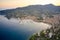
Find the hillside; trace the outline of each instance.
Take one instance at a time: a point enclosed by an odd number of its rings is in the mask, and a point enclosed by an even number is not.
[[[41,14],[47,15],[51,15],[60,14],[60,6],[55,6],[51,4],[47,4],[49,5],[32,5],[25,7],[21,7],[14,9],[9,9],[0,11],[0,15],[4,15],[8,18],[15,17],[21,17],[25,15],[30,16],[28,15],[32,16],[41,17],[43,15]]]

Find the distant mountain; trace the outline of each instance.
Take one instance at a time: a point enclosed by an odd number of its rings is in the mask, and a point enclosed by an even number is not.
[[[51,4],[47,4],[49,5],[32,5],[25,7],[21,7],[14,9],[9,9],[0,11],[0,15],[6,15],[6,17],[19,17],[25,15],[27,15],[38,16],[38,17],[42,15],[43,14],[49,15],[60,14],[60,6],[55,6]]]

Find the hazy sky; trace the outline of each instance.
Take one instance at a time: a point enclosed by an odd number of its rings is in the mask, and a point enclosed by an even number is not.
[[[0,0],[0,6],[1,10],[3,8],[11,8],[18,7],[22,7],[30,5],[34,5],[39,4],[41,5],[50,4],[50,3],[56,5],[60,5],[60,0]]]

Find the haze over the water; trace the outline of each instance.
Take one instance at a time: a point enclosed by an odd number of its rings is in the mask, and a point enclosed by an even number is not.
[[[18,7],[22,7],[30,5],[35,5],[39,4],[40,5],[52,4],[58,6],[60,6],[60,0],[0,0],[0,10],[3,9],[14,8]]]
[[[1,30],[0,28],[1,32],[0,30],[1,34],[0,35],[3,37],[0,39],[7,40],[26,40],[34,33],[41,32],[39,31],[44,30],[51,27],[51,25],[45,23],[39,22],[34,22],[33,20],[29,19],[25,19],[20,21],[20,19],[13,18],[9,19],[8,19],[5,17],[1,15],[0,16],[0,26]]]
[[[1,15],[0,16],[0,20],[1,18],[0,23],[1,24],[3,24],[8,25],[5,27],[8,27],[9,24],[9,26],[12,25],[10,26],[14,25],[15,28],[15,25],[18,29],[18,25],[20,29],[21,27],[25,29],[26,30],[33,31],[37,32],[51,27],[51,26],[52,25],[41,22],[36,22],[30,19],[26,19],[22,20],[14,18],[8,19],[5,17]],[[13,27],[12,26],[12,28],[13,28]]]

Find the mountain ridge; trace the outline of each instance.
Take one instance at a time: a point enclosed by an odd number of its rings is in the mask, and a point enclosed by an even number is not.
[[[0,15],[6,15],[6,17],[22,17],[23,15],[30,16],[28,15],[35,16],[41,17],[42,14],[47,15],[51,15],[60,14],[60,6],[55,6],[51,4],[47,4],[49,5],[32,5],[25,7],[20,7],[13,9],[9,9],[0,11]]]
[[[18,7],[9,9],[11,8],[7,9],[4,9],[7,10],[17,9],[21,8],[20,9],[29,7],[34,6],[54,6],[56,5],[51,4],[48,4],[44,5],[30,5],[23,7]],[[0,11],[4,11],[4,10],[0,10]],[[55,6],[58,7],[60,7],[60,6]]]

